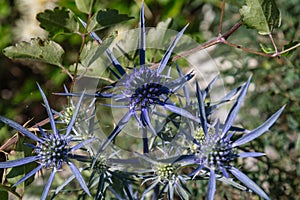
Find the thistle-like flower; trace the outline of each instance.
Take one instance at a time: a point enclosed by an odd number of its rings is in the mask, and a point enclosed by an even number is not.
[[[36,145],[26,144],[30,147],[34,149],[34,153],[35,155],[16,160],[8,161],[4,162],[0,162],[0,168],[10,168],[27,164],[33,162],[37,162],[38,166],[14,184],[15,186],[23,182],[32,176],[37,172],[43,168],[48,169],[53,169],[46,184],[42,195],[40,199],[46,199],[53,180],[56,173],[57,172],[62,169],[63,165],[67,164],[76,178],[83,190],[90,196],[89,190],[83,178],[78,169],[72,161],[73,159],[81,160],[85,157],[75,154],[75,151],[79,149],[93,141],[94,139],[89,139],[79,143],[74,146],[71,145],[72,137],[70,134],[76,118],[81,102],[83,98],[84,94],[81,96],[79,101],[74,111],[71,119],[67,127],[65,134],[60,134],[58,129],[57,129],[53,115],[47,99],[44,93],[38,84],[38,87],[40,91],[47,111],[51,126],[52,130],[52,134],[46,132],[39,126],[39,131],[41,134],[41,138],[32,133],[24,127],[13,121],[4,117],[0,116],[0,120],[6,124],[22,133],[26,136],[38,143]]]
[[[139,155],[145,162],[141,162],[142,166],[136,171],[143,173],[139,176],[143,179],[142,185],[149,184],[143,193],[141,199],[144,199],[149,192],[152,192],[152,199],[159,199],[166,195],[168,199],[174,199],[175,193],[180,196],[181,199],[189,199],[189,195],[190,193],[186,186],[186,182],[191,179],[186,175],[182,173],[182,163],[173,163],[179,156],[166,155],[168,154],[165,150],[159,149],[165,154],[163,159],[159,159],[156,157],[152,157],[149,155]],[[148,168],[143,170],[143,166],[145,166]]]
[[[89,179],[88,184],[91,187],[96,186],[97,189],[95,195],[95,199],[101,199],[105,198],[108,191],[117,199],[138,199],[134,193],[131,185],[131,181],[133,181],[132,174],[127,172],[119,171],[120,163],[112,163],[110,156],[115,155],[113,154],[111,155],[105,155],[100,156],[94,165],[91,166],[93,171]],[[114,191],[117,188],[123,188],[118,192]]]
[[[95,98],[93,98],[87,105],[82,103],[81,104],[80,108],[76,116],[76,119],[72,128],[72,133],[74,133],[78,139],[85,140],[91,137],[93,137],[94,130],[95,120]],[[53,110],[52,111],[55,115],[59,116],[59,120],[55,122],[65,124],[69,124],[75,111],[76,107],[75,103],[71,97],[69,100],[69,105],[68,105],[60,112]],[[69,93],[67,88],[64,85],[65,93]]]
[[[173,113],[167,116],[163,123],[162,122],[158,131],[158,135],[164,139],[164,140],[169,141],[175,137],[178,139],[172,142],[177,143],[172,145],[180,145],[180,137],[184,143],[186,137],[196,143],[190,144],[191,148],[197,147],[197,137],[203,137],[203,134],[196,134],[199,132],[203,131],[199,124],[203,124],[204,127],[206,123],[210,123],[211,115],[220,107],[224,104],[230,102],[235,95],[241,90],[241,86],[234,89],[218,100],[213,102],[209,98],[211,90],[218,77],[218,74],[209,82],[205,89],[201,90],[197,82],[196,83],[196,91],[197,91],[195,96],[191,96],[187,87],[187,85],[183,85],[185,103],[180,106],[186,110],[198,116],[198,120],[184,120],[180,119],[180,115]],[[231,130],[240,131],[244,131],[244,128],[235,127],[231,127]],[[180,131],[171,130],[172,124]],[[179,68],[177,68],[180,76],[184,76]],[[196,130],[192,133],[186,130],[190,130]],[[203,102],[200,104],[197,102]]]
[[[172,95],[178,90],[184,86],[186,82],[190,80],[193,76],[192,72],[177,78],[170,78],[170,72],[164,75],[164,72],[172,53],[176,45],[180,39],[187,26],[181,30],[171,43],[159,64],[158,68],[154,69],[146,66],[145,60],[146,46],[146,37],[144,13],[144,6],[143,4],[140,13],[140,24],[139,53],[139,67],[135,67],[130,71],[126,72],[126,71],[117,60],[109,49],[106,50],[106,54],[115,68],[115,71],[109,67],[108,68],[118,80],[109,87],[95,94],[96,97],[111,98],[118,103],[122,103],[122,105],[108,105],[112,107],[125,108],[129,109],[121,119],[117,125],[103,145],[99,152],[103,150],[120,132],[127,124],[131,117],[135,117],[140,127],[142,127],[144,150],[146,154],[149,150],[148,145],[147,132],[148,128],[155,135],[157,134],[155,129],[151,123],[151,114],[154,114],[155,108],[159,107],[196,121],[199,120],[186,110],[176,106],[169,98]],[[102,40],[92,31],[89,35],[101,45]],[[86,28],[86,24],[81,20],[80,21]],[[73,95],[75,94],[69,93],[63,95]]]
[[[226,178],[229,178],[229,172],[243,184],[263,198],[265,199],[269,199],[266,193],[254,182],[246,175],[234,166],[234,162],[236,158],[255,157],[265,155],[264,153],[254,152],[239,152],[238,147],[253,140],[261,135],[268,130],[275,122],[285,107],[283,107],[274,114],[260,126],[253,130],[246,133],[241,137],[233,142],[232,137],[234,135],[234,131],[232,131],[233,123],[236,117],[247,91],[250,83],[250,78],[242,87],[237,99],[235,103],[232,107],[226,119],[224,124],[221,125],[219,121],[216,122],[215,127],[209,124],[206,119],[205,110],[202,109],[204,104],[200,97],[202,92],[197,88],[197,94],[199,106],[201,126],[197,128],[195,138],[199,140],[193,146],[191,154],[183,156],[177,160],[184,160],[187,165],[191,164],[196,166],[195,170],[189,175],[193,177],[209,174],[209,182],[207,194],[207,199],[213,199],[215,193],[217,176],[222,175]]]

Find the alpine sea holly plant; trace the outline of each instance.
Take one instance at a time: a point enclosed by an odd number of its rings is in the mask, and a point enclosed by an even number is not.
[[[81,141],[77,145],[72,146],[72,137],[70,134],[74,125],[81,102],[83,98],[84,92],[81,97],[74,111],[71,119],[65,131],[65,134],[61,134],[56,125],[53,114],[45,95],[39,85],[38,86],[40,91],[46,108],[52,129],[52,133],[47,133],[42,127],[38,126],[41,137],[36,136],[36,135],[17,123],[11,120],[4,117],[0,116],[0,120],[23,134],[33,140],[37,143],[36,145],[28,144],[23,145],[27,145],[33,149],[35,155],[28,157],[23,158],[16,160],[12,160],[0,163],[0,168],[13,168],[13,167],[25,165],[32,162],[37,162],[38,166],[27,174],[13,185],[13,187],[25,181],[32,176],[34,176],[38,171],[43,169],[43,168],[52,170],[41,197],[41,199],[46,199],[55,175],[58,171],[62,170],[63,165],[68,165],[72,172],[75,176],[82,188],[86,193],[90,195],[90,193],[84,179],[79,170],[76,166],[71,160],[88,160],[88,156],[77,155],[75,152],[94,140],[94,138],[89,139]]]
[[[124,54],[117,57],[115,49],[111,48],[114,36],[103,41],[96,33],[121,22],[125,22],[133,18],[114,9],[97,10],[96,0],[75,0],[76,13],[67,8],[59,7],[39,13],[37,19],[42,27],[49,33],[49,39],[34,38],[29,42],[20,42],[3,50],[4,54],[10,58],[33,60],[57,66],[73,80],[70,89],[64,88],[65,92],[56,94],[67,96],[70,104],[60,111],[51,109],[43,90],[38,86],[48,117],[45,121],[50,124],[51,130],[47,130],[44,123],[37,123],[36,132],[0,115],[0,121],[21,133],[31,141],[19,144],[33,149],[22,158],[0,161],[0,169],[12,169],[3,179],[0,189],[22,198],[18,188],[23,182],[25,188],[34,186],[29,180],[34,178],[37,173],[51,171],[40,199],[45,199],[52,193],[52,198],[71,193],[80,200],[91,196],[95,199],[185,199],[199,197],[198,183],[208,181],[207,192],[200,195],[209,199],[215,199],[217,187],[217,181],[221,181],[241,190],[253,192],[264,199],[269,199],[266,188],[262,188],[243,171],[238,158],[256,158],[266,154],[241,147],[251,142],[269,130],[283,112],[284,106],[254,130],[249,130],[236,120],[250,84],[250,77],[247,82],[231,91],[217,101],[209,99],[217,86],[216,82],[219,75],[212,79],[204,90],[200,89],[201,79],[197,76],[198,66],[194,66],[192,70],[188,70],[186,58],[191,54],[217,44],[222,44],[242,50],[247,53],[268,57],[282,56],[298,47],[300,43],[292,43],[279,52],[272,35],[274,29],[280,26],[280,13],[274,0],[248,0],[240,9],[241,19],[231,28],[223,34],[222,22],[225,9],[225,0],[221,4],[220,30],[215,38],[196,47],[184,43],[184,33],[189,29],[186,24],[176,35],[166,42],[166,34],[159,34],[159,27],[168,27],[170,21],[162,22],[155,28],[146,29],[145,13],[147,2],[141,1],[140,5],[138,37],[128,34],[125,42],[136,41],[135,52],[127,52],[117,43],[116,47]],[[254,29],[261,35],[268,35],[273,47],[267,49],[262,46],[262,52],[229,42],[228,39],[242,26]],[[64,61],[64,54],[72,53],[70,49],[66,50],[58,43],[54,41],[59,34],[67,38],[72,34],[77,34],[83,39],[75,62],[68,66],[70,60]],[[100,80],[95,92],[90,92],[89,87],[76,91],[72,91],[76,84],[91,74]],[[127,144],[131,144],[126,137],[126,126],[132,126],[132,130],[143,140],[136,140],[132,147],[125,150],[118,146],[118,141],[123,140]],[[148,37],[169,44],[163,53],[148,51]],[[116,123],[105,124],[99,115],[106,115],[106,108],[117,111]],[[181,45],[190,47],[185,51],[177,53],[176,48]],[[101,123],[106,127],[112,126],[107,136],[103,133]],[[33,163],[35,167],[30,170],[19,170],[19,166],[25,167]],[[218,115],[218,111],[228,113],[224,121]],[[65,180],[55,180],[56,173],[62,174]],[[21,174],[25,175],[13,182],[10,178]],[[232,105],[230,110],[226,111],[227,104]],[[89,99],[89,104],[83,104],[85,99]],[[104,57],[109,63],[100,61]],[[54,192],[49,189],[57,186]],[[88,41],[91,36],[94,41]],[[120,110],[125,111],[122,115]]]
[[[115,104],[107,105],[113,107],[121,107],[128,108],[128,110],[117,125],[103,145],[103,148],[113,140],[127,123],[131,117],[135,117],[139,125],[142,129],[144,149],[145,154],[149,152],[147,133],[148,128],[155,135],[157,134],[155,129],[152,124],[150,115],[154,113],[155,108],[159,106],[167,110],[191,119],[196,120],[194,116],[185,110],[175,105],[170,100],[170,96],[176,93],[178,89],[182,88],[193,76],[192,72],[188,73],[187,75],[181,76],[175,79],[170,77],[170,71],[166,74],[163,73],[172,54],[173,50],[183,34],[183,33],[187,26],[181,30],[171,43],[163,57],[157,69],[152,69],[146,66],[146,51],[146,36],[144,14],[144,5],[143,3],[140,14],[140,34],[138,50],[139,52],[139,67],[134,66],[133,69],[126,73],[126,71],[112,54],[108,51],[105,51],[111,60],[117,72],[113,72],[113,74],[118,80],[110,86],[108,91],[103,90],[94,95],[97,97],[104,98],[112,98],[115,102],[124,104],[118,105]],[[103,41],[92,31],[90,35],[99,43]],[[81,21],[85,27],[87,25],[81,20]]]
[[[177,162],[184,162],[186,166],[190,165],[196,167],[189,175],[194,179],[198,176],[204,176],[209,175],[209,183],[207,191],[207,199],[214,199],[216,188],[216,174],[224,176],[225,178],[229,178],[229,172],[248,188],[256,193],[264,199],[269,199],[265,192],[248,177],[237,168],[233,166],[234,160],[238,158],[256,157],[265,155],[264,153],[256,152],[238,152],[238,147],[249,142],[250,142],[264,133],[271,127],[280,115],[284,108],[284,106],[280,109],[260,126],[251,131],[244,131],[243,136],[233,142],[232,138],[236,131],[230,130],[233,126],[233,123],[237,115],[248,89],[250,82],[250,78],[242,87],[240,93],[229,112],[223,125],[217,118],[215,125],[210,124],[206,118],[203,102],[201,98],[202,94],[198,86],[197,89],[197,95],[199,110],[199,117],[201,121],[200,127],[196,127],[190,131],[197,139],[196,143],[189,145],[193,147],[189,154],[180,156],[177,160]]]

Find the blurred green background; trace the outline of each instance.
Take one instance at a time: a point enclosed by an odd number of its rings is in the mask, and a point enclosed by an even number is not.
[[[271,199],[300,199],[300,61],[300,52],[299,48],[288,57],[274,58],[268,58],[250,54],[224,45],[220,45],[209,52],[211,58],[221,60],[220,65],[224,63],[232,67],[222,68],[221,76],[225,81],[226,87],[232,88],[244,82],[251,73],[253,75],[251,89],[241,110],[239,121],[249,129],[253,129],[282,106],[286,104],[285,110],[270,132],[257,139],[245,148],[252,148],[259,152],[266,152],[267,156],[259,159],[259,161],[245,160],[244,171],[270,194]],[[0,114],[12,119],[22,124],[33,118],[32,125],[44,119],[46,115],[41,102],[41,98],[36,86],[37,82],[43,87],[53,108],[59,110],[66,103],[66,99],[52,95],[50,93],[63,91],[63,84],[69,85],[71,81],[59,68],[41,63],[7,59],[1,52],[0,57]],[[189,35],[200,44],[218,35],[221,10],[221,0],[145,0],[146,6],[146,26],[154,26],[159,22],[168,18],[172,18],[170,29],[179,30],[187,23],[191,23],[185,34]],[[64,6],[70,8],[77,14],[82,15],[76,8],[74,1],[70,0],[51,1],[41,0],[0,0],[0,50],[21,40],[28,40],[32,37],[47,37],[39,28],[34,13],[40,12],[47,8],[52,8],[56,6]],[[275,0],[282,14],[282,24],[280,28],[275,30],[273,35],[279,50],[291,41],[300,41],[300,7],[299,0]],[[109,33],[123,27],[130,29],[138,26],[138,18],[141,1],[137,0],[98,0],[94,9],[114,8],[120,12],[136,18],[109,29],[102,30],[99,34],[102,38],[108,37]],[[237,44],[259,50],[261,43],[272,46],[268,38],[258,35],[256,31],[242,27],[228,39]],[[65,65],[75,62],[77,53],[80,47],[80,37],[76,35],[60,35],[53,39],[58,42],[68,51],[64,58]],[[239,10],[245,1],[233,0],[227,0],[222,30],[226,31],[240,19]],[[217,186],[218,199],[255,199],[256,196],[234,190],[227,186]],[[4,143],[11,135],[7,132],[7,128],[0,124],[0,144]],[[205,196],[199,194],[199,187],[194,186],[192,192],[196,195]]]

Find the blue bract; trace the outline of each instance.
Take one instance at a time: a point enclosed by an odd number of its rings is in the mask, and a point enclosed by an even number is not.
[[[110,68],[109,68],[112,73],[118,80],[106,90],[101,91],[94,96],[104,98],[111,98],[115,101],[124,104],[120,105],[110,105],[108,106],[117,107],[128,108],[128,110],[104,143],[99,152],[105,148],[120,132],[126,125],[133,115],[142,129],[145,154],[149,151],[148,145],[147,130],[149,129],[155,135],[157,134],[155,129],[151,123],[151,116],[156,105],[166,110],[196,121],[199,120],[186,110],[177,106],[170,100],[170,96],[175,94],[176,91],[184,86],[193,76],[192,72],[174,79],[170,79],[170,74],[165,72],[165,69],[169,61],[173,51],[176,45],[182,36],[187,26],[184,27],[178,34],[171,43],[156,69],[151,68],[146,66],[145,60],[146,48],[146,37],[144,13],[144,6],[143,4],[140,13],[140,34],[138,51],[139,49],[139,67],[134,66],[134,69],[126,71],[117,60],[109,49],[106,50],[106,54],[112,63],[116,71]],[[101,44],[102,40],[93,32],[90,32],[91,37]],[[80,20],[82,24],[86,27],[86,23]]]
[[[14,167],[28,163],[38,161],[40,165],[15,184],[19,184],[43,168],[51,168],[52,172],[45,188],[42,198],[46,197],[55,174],[65,163],[70,167],[74,175],[65,182],[58,190],[59,191],[75,177],[79,182],[84,191],[89,195],[89,191],[79,171],[70,160],[75,159],[82,161],[83,157],[77,157],[74,151],[93,141],[93,139],[89,139],[71,147],[71,143],[75,142],[69,134],[72,130],[80,141],[95,135],[98,129],[88,123],[80,127],[76,127],[76,118],[79,122],[83,117],[77,116],[80,104],[84,96],[91,96],[101,100],[108,99],[112,102],[100,105],[125,110],[117,122],[114,128],[107,138],[101,138],[96,152],[91,148],[86,148],[91,158],[89,167],[82,169],[92,171],[88,184],[90,189],[96,186],[96,199],[103,198],[107,189],[118,199],[143,199],[152,194],[152,199],[166,198],[174,199],[176,195],[183,199],[188,199],[190,192],[186,184],[195,180],[208,179],[207,199],[214,199],[217,180],[223,181],[241,189],[249,189],[265,199],[269,199],[268,195],[235,165],[237,158],[256,157],[266,155],[259,152],[242,152],[240,146],[250,142],[269,130],[283,111],[284,107],[279,110],[257,128],[250,131],[241,127],[237,127],[234,123],[246,95],[250,83],[250,79],[243,85],[234,89],[216,102],[207,101],[209,97],[209,93],[218,76],[213,79],[204,90],[200,89],[199,84],[196,80],[194,91],[189,88],[187,83],[195,76],[193,72],[184,73],[177,63],[171,61],[172,54],[187,27],[186,25],[172,40],[158,65],[149,66],[146,62],[146,34],[143,3],[140,13],[140,23],[138,49],[139,63],[125,69],[108,48],[105,53],[112,65],[107,67],[116,82],[102,88],[96,93],[92,94],[80,93],[71,93],[66,90],[62,95],[80,97],[78,104],[67,109],[65,115],[55,112],[68,124],[65,135],[60,134],[56,126],[50,107],[42,90],[40,89],[48,113],[53,134],[47,134],[39,127],[42,137],[40,138],[14,122],[1,116],[1,120],[37,142],[37,146],[32,146],[36,155],[18,160],[0,163],[0,168]],[[136,153],[123,155],[115,146],[111,145],[118,135],[125,127],[132,118],[137,125],[134,131],[141,132],[143,145],[143,154]],[[212,114],[221,106],[230,101],[234,102],[224,122]],[[90,105],[81,113],[93,122],[96,110],[92,108],[96,100],[94,98]],[[133,179],[139,179],[145,190],[133,189],[134,183]],[[92,31],[89,35],[101,45],[102,40]],[[153,136],[149,143],[148,130]],[[79,19],[84,27],[88,29],[87,24]],[[236,178],[240,183],[235,182],[230,176]],[[115,191],[116,184],[120,191]],[[92,111],[92,116],[86,115]],[[235,135],[237,131],[241,136]]]
[[[255,192],[264,199],[269,199],[263,190],[249,178],[237,168],[233,166],[233,162],[236,158],[255,157],[265,155],[264,153],[254,152],[238,152],[238,147],[253,140],[269,130],[269,129],[275,122],[280,115],[284,108],[284,106],[280,109],[261,125],[257,128],[244,134],[243,136],[232,142],[232,136],[234,135],[234,131],[233,123],[237,115],[248,89],[250,82],[250,78],[242,87],[237,99],[228,114],[224,124],[220,124],[220,120],[217,120],[214,126],[210,124],[206,118],[203,102],[201,99],[201,92],[198,86],[197,89],[197,93],[199,110],[201,123],[195,130],[191,130],[191,134],[195,136],[196,141],[190,150],[191,153],[180,157],[177,161],[179,162],[183,161],[187,165],[192,165],[196,167],[190,176],[194,178],[198,176],[205,176],[205,174],[209,174],[209,182],[207,194],[207,199],[214,199],[214,195],[216,190],[216,175],[226,177],[224,178],[229,178],[229,172],[251,190]]]
[[[74,175],[82,188],[89,196],[90,194],[89,190],[79,170],[72,161],[74,159],[83,160],[83,155],[79,156],[75,154],[75,151],[80,149],[94,140],[93,138],[83,141],[79,143],[74,146],[71,145],[72,137],[70,134],[76,118],[84,93],[82,95],[74,111],[70,121],[64,134],[60,134],[59,130],[57,129],[55,121],[50,107],[47,98],[42,90],[38,84],[38,87],[40,91],[46,108],[52,129],[52,133],[47,133],[39,126],[39,131],[42,137],[39,137],[32,133],[22,126],[15,122],[11,120],[4,117],[0,116],[0,120],[11,127],[22,133],[26,136],[38,143],[35,145],[26,144],[34,149],[34,153],[35,155],[16,160],[9,161],[5,162],[0,162],[0,168],[10,168],[27,164],[27,163],[36,162],[39,164],[37,167],[27,174],[17,182],[13,185],[15,186],[23,182],[32,176],[37,172],[43,168],[48,169],[48,168],[53,169],[46,184],[42,195],[40,199],[46,199],[56,172],[62,169],[62,167],[64,164],[68,165]]]

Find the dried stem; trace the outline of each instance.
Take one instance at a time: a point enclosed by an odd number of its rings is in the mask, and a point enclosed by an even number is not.
[[[300,43],[297,43],[297,44],[287,49],[277,53],[279,54],[277,55],[275,55],[277,56],[288,52],[299,47],[300,45]],[[274,56],[274,57],[275,57],[275,56]]]
[[[63,73],[66,73],[73,81],[73,76],[68,69],[66,69],[63,65],[59,65],[57,66],[61,68]]]
[[[221,34],[217,37],[194,48],[190,50],[186,51],[181,54],[177,55],[178,56],[173,57],[172,61],[175,61],[179,59],[180,58],[184,57],[188,55],[190,55],[196,52],[209,47],[220,43],[224,43],[223,41],[228,39],[240,26],[241,28],[242,23],[240,20],[239,22],[235,24],[232,28],[225,33],[223,34]]]
[[[225,4],[226,0],[223,0],[221,6],[221,13],[220,20],[219,31],[219,35],[223,34],[222,33],[223,24],[223,20],[225,9]]]
[[[268,35],[273,45],[275,52],[276,53],[278,53],[278,49],[275,43],[271,33],[268,34]]]
[[[244,47],[241,46],[230,42],[224,39],[223,41],[222,39],[222,43],[235,48],[240,49],[246,52],[262,56],[269,57],[274,57],[273,55],[275,54],[269,54],[262,52],[252,49]]]
[[[75,64],[74,77],[72,79],[72,86],[71,86],[72,88],[75,84],[76,79],[78,71],[78,67],[80,59],[80,56],[84,47],[84,45],[86,41],[86,37],[88,33],[87,28],[90,22],[91,16],[92,18],[93,11],[93,7],[95,3],[95,0],[93,0],[90,5],[88,16],[86,28],[84,30],[83,34],[79,33],[81,35],[82,39],[81,45],[79,50],[77,56]]]

